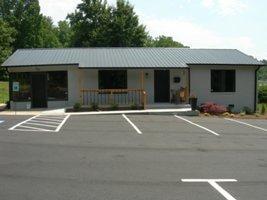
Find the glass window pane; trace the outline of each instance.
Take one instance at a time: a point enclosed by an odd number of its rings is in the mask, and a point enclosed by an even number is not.
[[[127,70],[100,70],[99,73],[99,89],[127,89]]]
[[[235,70],[211,70],[211,91],[214,92],[235,92]]]
[[[31,82],[30,73],[12,73],[10,74],[11,82],[11,89],[12,91],[11,100],[16,101],[31,101]],[[19,83],[19,90],[18,92],[14,92],[12,89],[14,81]]]
[[[48,96],[48,100],[67,100],[68,98],[68,81],[67,72],[65,71],[55,71],[53,72],[49,72],[47,73],[48,85],[48,93],[47,91]]]

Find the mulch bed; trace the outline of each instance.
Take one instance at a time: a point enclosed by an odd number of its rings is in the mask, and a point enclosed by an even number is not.
[[[67,114],[69,112],[89,112],[104,111],[116,111],[131,110],[143,110],[143,107],[137,107],[134,109],[129,108],[131,107],[119,107],[115,109],[108,107],[99,108],[98,110],[92,110],[91,108],[87,107],[83,107],[77,110],[72,108],[67,108],[66,110]]]
[[[243,116],[239,114],[235,114],[235,116],[234,117],[219,115],[214,115],[206,116],[202,113],[199,115],[202,117],[211,117],[226,118],[241,119],[263,119],[267,120],[267,115],[261,115],[257,116],[253,114],[251,115],[245,115]]]

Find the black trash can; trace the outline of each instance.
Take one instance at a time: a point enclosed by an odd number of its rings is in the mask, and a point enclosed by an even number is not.
[[[190,106],[191,104],[191,108],[194,112],[197,108],[197,98],[195,97],[190,97],[189,100]]]

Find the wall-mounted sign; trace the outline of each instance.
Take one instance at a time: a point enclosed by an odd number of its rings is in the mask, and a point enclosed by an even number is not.
[[[13,92],[19,92],[20,86],[19,87],[19,82],[13,82],[12,88]]]

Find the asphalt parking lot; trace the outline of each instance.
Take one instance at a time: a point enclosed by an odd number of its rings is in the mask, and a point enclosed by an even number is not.
[[[266,200],[267,192],[267,120],[240,120],[241,123],[220,118],[182,117],[171,115],[128,115],[70,116],[62,123],[65,117],[58,117],[63,120],[54,125],[58,131],[42,131],[40,126],[49,124],[37,119],[27,124],[29,116],[0,116],[0,200],[59,199],[106,199],[123,200],[127,199],[176,200],[221,200],[225,199]],[[39,127],[9,130],[20,123],[27,127],[36,123]]]

